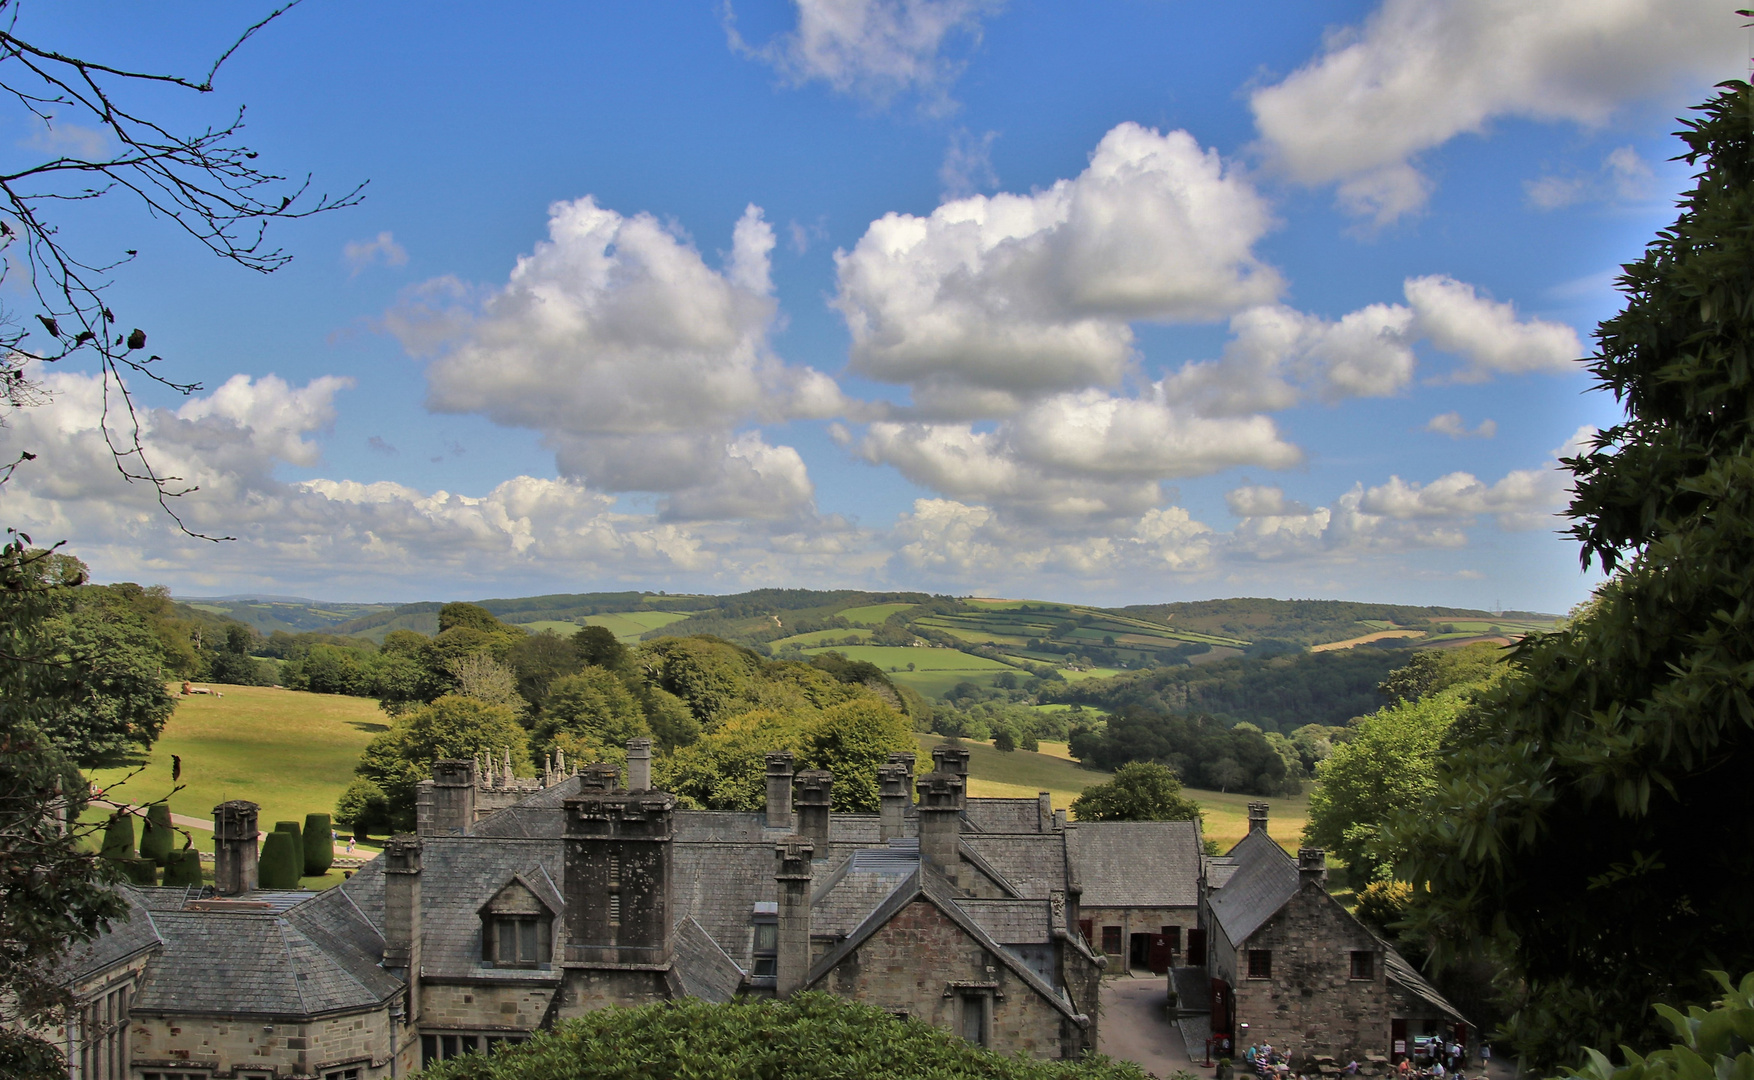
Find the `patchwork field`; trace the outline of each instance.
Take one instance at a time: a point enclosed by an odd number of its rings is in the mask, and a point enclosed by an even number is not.
[[[687,613],[662,611],[637,611],[583,616],[584,625],[604,626],[612,631],[619,640],[628,643],[636,642],[644,633],[682,620],[688,617]]]
[[[223,688],[223,697],[195,696],[182,699],[139,774],[118,787],[131,768],[93,770],[91,782],[116,801],[148,803],[171,789],[172,755],[181,757],[183,789],[170,797],[172,814],[211,821],[212,807],[230,799],[247,799],[261,805],[261,828],[270,831],[278,820],[302,820],[307,813],[333,812],[336,800],[353,777],[353,767],[366,743],[386,727],[384,715],[371,699],[242,686]],[[212,851],[211,831],[190,830],[197,848]]]

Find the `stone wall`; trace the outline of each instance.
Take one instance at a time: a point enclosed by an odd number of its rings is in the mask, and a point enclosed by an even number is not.
[[[1038,1057],[1054,1058],[1073,1055],[1082,1047],[1075,1025],[1061,1024],[1065,1016],[929,901],[920,898],[901,911],[811,987],[895,1013],[904,1014],[958,1034],[963,1031],[964,996],[987,997],[986,1038],[989,1047],[1003,1054],[1021,1052]],[[1088,1033],[1090,1045],[1095,1043],[1094,1027]]]
[[[529,1033],[539,1027],[558,989],[555,984],[480,984],[448,985],[422,980],[422,1009],[420,1027],[423,1034],[439,1032],[486,1032]]]
[[[1392,1004],[1386,983],[1381,945],[1316,882],[1307,882],[1277,914],[1247,938],[1215,973],[1235,989],[1236,1037],[1238,1048],[1266,1041],[1300,1059],[1312,1054],[1332,1054],[1341,1060],[1389,1051]],[[1248,951],[1271,951],[1271,979],[1249,979]],[[1351,955],[1355,950],[1372,952],[1372,979],[1351,980]]]
[[[1092,925],[1091,948],[1100,952],[1102,948],[1104,926],[1120,926],[1122,933],[1120,956],[1111,956],[1105,974],[1111,976],[1126,974],[1131,953],[1131,936],[1135,934],[1158,934],[1164,925],[1179,927],[1181,932],[1176,951],[1177,963],[1185,962],[1187,931],[1197,926],[1197,909],[1191,908],[1109,907],[1105,908],[1080,906],[1078,919],[1090,921]]]
[[[227,1018],[134,1015],[130,1036],[133,1070],[202,1069],[219,1080],[245,1074],[256,1076],[271,1070],[278,1080],[318,1077],[326,1070],[357,1067],[363,1080],[390,1075],[390,1021],[385,1009],[300,1023],[275,1023],[272,1018]],[[412,1030],[402,1030],[398,1073],[418,1066],[419,1038]]]

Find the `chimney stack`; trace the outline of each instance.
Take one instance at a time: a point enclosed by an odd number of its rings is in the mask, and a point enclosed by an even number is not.
[[[400,834],[388,839],[383,851],[385,882],[384,948],[383,965],[386,970],[402,979],[408,988],[408,1024],[419,1019],[422,928],[421,872],[421,841],[417,835]]]
[[[613,792],[619,788],[621,777],[620,769],[611,762],[595,762],[581,770],[581,793],[589,792],[606,793]]]
[[[817,858],[824,859],[829,858],[830,822],[833,776],[831,772],[824,770],[807,770],[796,774],[794,798],[798,823],[797,833],[805,838],[814,848]]]
[[[906,793],[909,804],[913,802],[915,797],[914,782],[917,755],[911,752],[891,752],[887,758],[887,764],[896,765],[904,765],[906,769]]]
[[[239,800],[226,802],[214,807],[215,867],[215,891],[221,896],[234,896],[255,890],[258,886],[258,804]]]
[[[637,737],[627,741],[627,789],[631,792],[651,790],[652,739],[645,737]]]
[[[1054,831],[1054,813],[1051,793],[1044,791],[1038,793],[1038,833],[1048,833]]]
[[[878,778],[880,801],[880,838],[884,842],[905,836],[905,814],[912,801],[912,777],[911,766],[901,762],[892,761],[878,768]]]
[[[932,754],[934,765],[934,772],[952,773],[966,780],[968,775],[969,749],[959,744],[947,742],[933,747]]]
[[[475,819],[477,762],[473,760],[441,760],[434,763],[431,780],[417,785],[417,831],[420,836],[467,834]]]
[[[1312,885],[1325,891],[1327,872],[1324,848],[1300,848],[1298,854],[1298,864],[1300,888],[1306,888]]]
[[[675,932],[672,904],[674,796],[660,792],[593,791],[565,801],[565,963],[615,972],[663,970],[672,962]],[[634,972],[623,979],[636,981],[648,977]],[[613,980],[624,976],[609,974],[603,978]]]
[[[811,867],[815,849],[810,840],[800,835],[789,835],[776,844],[776,877],[779,893],[775,993],[783,999],[801,987],[810,967]]]
[[[960,884],[960,856],[959,849],[961,816],[964,808],[964,781],[962,776],[946,772],[934,772],[921,779],[919,787],[919,848],[922,861],[934,865],[954,884]]]
[[[1259,831],[1266,834],[1270,804],[1263,802],[1250,802],[1247,807],[1248,811],[1249,833]]]
[[[791,830],[793,826],[792,793],[794,770],[794,757],[789,751],[779,751],[766,754],[766,827]]]

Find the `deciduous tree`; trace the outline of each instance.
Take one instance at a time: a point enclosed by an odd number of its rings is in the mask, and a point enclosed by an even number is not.
[[[1198,803],[1183,796],[1180,782],[1173,770],[1156,763],[1137,762],[1122,766],[1108,782],[1088,787],[1072,802],[1072,814],[1080,821],[1193,821],[1203,819]]]

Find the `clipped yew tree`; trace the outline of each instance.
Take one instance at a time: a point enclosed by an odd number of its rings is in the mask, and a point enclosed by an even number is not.
[[[810,991],[781,1001],[743,998],[719,1005],[688,999],[630,1008],[601,1009],[536,1034],[526,1042],[485,1055],[470,1054],[436,1064],[420,1074],[427,1080],[642,1080],[652,1077],[806,1077],[825,1080],[1144,1080],[1145,1073],[1135,1064],[1094,1055],[1079,1062],[1041,1060],[998,1054],[916,1019],[901,1019],[874,1007],[852,1003],[823,993]]]
[[[258,885],[264,889],[293,889],[298,888],[303,855],[302,848],[295,833],[277,829],[265,836],[258,864]]]
[[[133,817],[122,811],[116,811],[111,814],[106,825],[100,853],[103,858],[113,860],[124,860],[133,859],[136,855]]]
[[[327,874],[333,863],[334,854],[333,824],[330,814],[314,813],[306,816],[302,830],[303,846],[303,872],[305,876],[322,876]]]
[[[1485,948],[1502,963],[1509,1015],[1505,1034],[1528,1064],[1544,1069],[1577,1063],[1582,1046],[1658,1046],[1671,1041],[1653,1006],[1707,1000],[1722,989],[1707,969],[1754,970],[1754,824],[1748,793],[1754,766],[1754,150],[1750,86],[1732,81],[1678,132],[1697,181],[1680,202],[1680,215],[1619,278],[1625,309],[1600,325],[1591,370],[1598,386],[1624,405],[1625,421],[1601,431],[1586,451],[1564,461],[1576,484],[1568,514],[1586,566],[1595,560],[1613,576],[1557,631],[1527,637],[1509,656],[1510,675],[1438,757],[1436,791],[1422,807],[1385,827],[1385,848],[1406,853],[1398,874],[1415,888],[1410,918],[1437,942],[1439,959],[1466,948]]]
[[[152,860],[156,865],[164,866],[174,849],[175,834],[168,803],[158,802],[148,806],[139,846],[140,857]]]
[[[190,847],[171,852],[165,864],[163,886],[199,886],[202,882],[202,872],[199,851]]]

